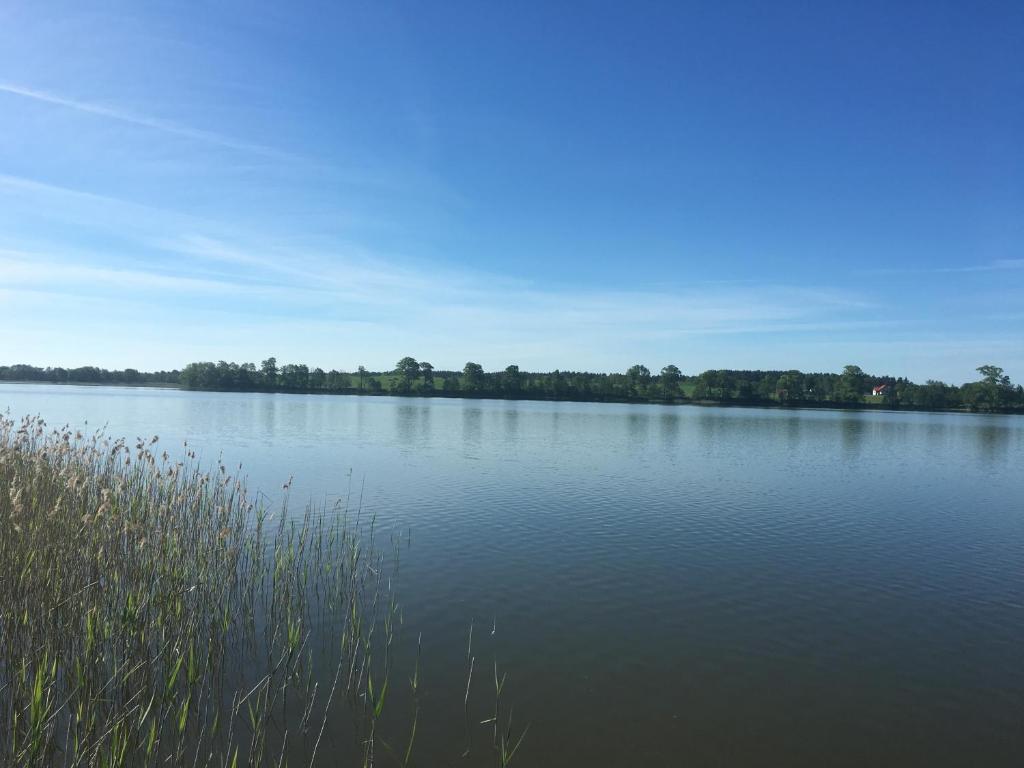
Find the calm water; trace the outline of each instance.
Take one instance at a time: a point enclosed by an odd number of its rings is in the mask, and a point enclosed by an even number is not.
[[[762,410],[622,405],[199,393],[138,389],[0,385],[0,407],[18,415],[39,413],[52,424],[105,425],[112,435],[157,435],[171,453],[186,439],[208,459],[242,462],[251,484],[274,494],[294,474],[293,500],[332,498],[365,481],[364,507],[411,530],[411,548],[403,555],[401,592],[407,626],[423,633],[426,686],[419,745],[423,765],[460,765],[466,626],[476,620],[479,656],[496,646],[519,722],[532,722],[520,765],[553,766],[798,765],[1024,765],[1024,417]]]

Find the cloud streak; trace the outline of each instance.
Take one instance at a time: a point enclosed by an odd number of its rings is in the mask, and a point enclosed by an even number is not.
[[[338,260],[316,266],[298,256],[304,266],[280,272],[271,258],[236,246],[198,241],[212,249],[211,260],[230,254],[230,263],[246,267],[245,277],[226,275],[210,277],[192,270],[152,269],[140,261],[134,268],[100,263],[101,256],[76,253],[72,263],[40,252],[0,251],[0,283],[8,287],[56,291],[83,298],[132,292],[146,296],[157,306],[171,306],[191,296],[202,300],[217,297],[222,308],[248,320],[269,315],[289,316],[298,307],[327,322],[362,319],[401,335],[419,335],[430,329],[444,337],[476,337],[479,345],[498,348],[511,338],[522,344],[533,338],[572,340],[577,347],[712,335],[836,331],[865,327],[861,312],[870,305],[842,292],[770,285],[712,289],[705,286],[687,288],[675,293],[616,291],[544,290],[480,276],[434,274],[378,263],[370,265]]]
[[[220,262],[245,271],[209,277],[196,262],[170,261],[158,267],[139,259],[134,266],[112,266],[103,253],[0,251],[0,305],[8,317],[26,319],[0,330],[0,339],[10,358],[41,364],[174,367],[196,359],[260,360],[272,354],[285,361],[352,370],[357,364],[386,369],[405,353],[432,361],[439,368],[460,368],[468,358],[493,371],[513,362],[528,370],[572,369],[621,370],[637,360],[656,367],[672,361],[689,373],[709,368],[745,366],[837,370],[850,361],[895,374],[953,378],[990,358],[1011,368],[1024,356],[1019,340],[989,336],[908,334],[899,320],[879,319],[873,305],[850,291],[775,284],[709,287],[698,283],[672,291],[599,291],[542,289],[512,282],[491,284],[485,276],[463,274],[453,282],[444,275],[379,263],[379,275],[364,264],[352,266],[341,260],[323,264],[320,254],[294,253],[295,275],[264,268],[269,252],[234,243],[198,241],[215,251],[233,254]]]
[[[0,92],[112,120],[230,149],[280,159],[296,159],[294,155],[261,144],[235,139],[215,132],[194,128],[170,121],[138,114],[122,109],[60,96],[47,91],[31,88],[8,82],[0,82]]]
[[[986,264],[982,264],[952,267],[916,268],[883,268],[866,270],[865,274],[880,275],[917,274],[957,274],[993,272],[1024,269],[1024,259],[1016,258],[998,259]]]

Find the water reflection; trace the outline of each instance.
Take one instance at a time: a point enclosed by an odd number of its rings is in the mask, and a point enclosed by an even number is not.
[[[976,431],[976,442],[985,461],[990,462],[1004,459],[1009,446],[1011,430],[1002,424],[987,423],[980,426]]]
[[[431,427],[432,409],[429,405],[418,402],[403,402],[395,405],[395,429],[396,437],[400,445],[410,448],[419,449],[429,444],[431,440]]]
[[[946,423],[940,421],[924,424],[923,429],[926,442],[930,450],[938,450],[947,442],[949,429]]]
[[[801,438],[802,426],[804,421],[800,416],[792,415],[786,418],[786,425],[787,445],[791,451],[796,450],[800,444]]]
[[[277,404],[277,398],[268,395],[268,397],[260,398],[254,403],[257,409],[257,417],[261,432],[266,442],[272,442],[276,431],[278,419]]]
[[[369,415],[367,411],[369,400],[364,397],[357,397],[354,404],[355,418],[355,433],[360,442],[366,437],[368,430]]]
[[[659,420],[659,430],[662,446],[666,449],[672,450],[678,445],[682,418],[679,414],[673,411],[668,411],[661,414]]]
[[[856,461],[860,457],[868,427],[865,415],[859,412],[844,411],[839,424],[844,460],[848,462]]]
[[[712,450],[716,442],[718,430],[725,425],[725,420],[722,415],[715,413],[709,409],[702,407],[697,419],[697,424],[699,429],[702,442],[706,450]]]
[[[468,457],[478,455],[481,447],[482,435],[483,409],[477,405],[464,404],[462,408],[462,423],[463,453]]]
[[[626,422],[628,434],[631,442],[636,443],[646,442],[650,426],[651,416],[647,411],[630,411],[626,416]]]
[[[413,447],[417,441],[416,441],[418,425],[417,406],[405,403],[400,403],[395,408],[395,426],[396,436],[400,444],[408,449]]]
[[[514,402],[503,411],[503,435],[506,443],[514,443],[517,439],[519,435],[519,412]]]

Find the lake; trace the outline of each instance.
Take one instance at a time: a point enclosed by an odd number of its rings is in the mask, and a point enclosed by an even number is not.
[[[425,697],[417,745],[421,765],[462,765],[466,637],[474,622],[474,648],[485,662],[496,652],[518,725],[531,724],[517,764],[540,766],[803,765],[1018,766],[1024,758],[1024,418],[1006,416],[263,394],[199,393],[175,390],[0,384],[0,408],[16,416],[39,414],[52,425],[104,427],[110,436],[158,436],[172,456],[187,442],[208,464],[221,455],[275,502],[292,475],[291,506],[361,494],[364,513],[376,513],[379,526],[405,531],[399,587],[408,644],[422,632]]]

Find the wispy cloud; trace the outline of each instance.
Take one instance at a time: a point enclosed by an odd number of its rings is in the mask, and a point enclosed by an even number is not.
[[[34,286],[52,289],[71,286],[93,292],[103,289],[127,290],[181,291],[223,294],[237,292],[240,287],[230,283],[183,276],[163,274],[144,270],[120,269],[55,261],[36,254],[0,250],[0,280],[6,286],[26,287]]]
[[[937,268],[931,271],[938,273],[958,273],[985,272],[1024,269],[1024,259],[999,259],[987,264],[956,267]]]
[[[359,364],[385,369],[404,354],[414,354],[443,367],[459,367],[469,358],[492,370],[514,362],[527,369],[578,368],[616,371],[637,360],[655,366],[674,361],[689,372],[712,367],[794,367],[833,370],[853,361],[873,370],[955,379],[990,358],[1012,369],[1024,355],[1019,340],[988,335],[911,334],[898,319],[878,319],[871,302],[851,291],[780,284],[710,286],[697,282],[667,291],[590,291],[569,287],[558,290],[471,274],[443,275],[379,261],[379,270],[340,259],[328,262],[318,253],[291,252],[294,274],[275,272],[269,250],[245,244],[190,236],[181,239],[230,269],[212,278],[199,264],[178,258],[156,266],[141,258],[132,266],[112,266],[104,253],[0,250],[0,305],[10,317],[31,319],[0,328],[0,340],[10,356],[39,364],[104,364],[110,366],[175,367],[195,359],[259,360],[273,353],[283,360],[350,369]]]
[[[712,288],[698,284],[670,294],[658,292],[561,290],[543,289],[473,274],[437,274],[382,262],[362,263],[340,259],[321,261],[318,255],[291,254],[298,266],[280,270],[274,260],[258,251],[210,240],[186,238],[196,252],[246,268],[242,274],[225,273],[213,278],[176,262],[174,268],[154,269],[141,261],[131,268],[104,263],[102,255],[77,252],[69,260],[38,252],[0,249],[0,282],[7,286],[63,291],[83,298],[129,291],[146,293],[157,304],[173,305],[191,295],[216,295],[228,302],[224,307],[247,318],[290,314],[296,306],[327,320],[360,318],[376,322],[401,335],[437,334],[446,337],[475,337],[479,346],[498,348],[514,339],[522,344],[532,338],[569,340],[578,347],[710,335],[837,331],[866,327],[862,312],[870,304],[844,292],[776,285]]]
[[[881,268],[865,270],[864,274],[881,275],[912,274],[956,274],[993,272],[1024,269],[1024,258],[1012,258],[1008,259],[998,259],[985,264],[943,267],[905,268]]]
[[[234,150],[282,159],[297,159],[294,155],[262,144],[240,140],[211,131],[191,127],[171,121],[139,114],[116,107],[107,106],[65,97],[50,92],[11,83],[0,82],[0,92],[133,125],[163,132],[196,141],[207,143]]]
[[[0,229],[0,284],[0,301],[10,317],[19,318],[2,340],[9,353],[29,361],[167,367],[202,358],[260,359],[270,355],[327,367],[387,367],[404,354],[420,355],[443,367],[460,367],[468,357],[492,369],[514,362],[532,370],[565,367],[615,370],[638,360],[654,365],[675,361],[687,370],[740,365],[834,368],[850,361],[877,366],[874,358],[855,349],[879,349],[878,340],[900,333],[904,322],[887,311],[882,318],[872,297],[849,287],[798,285],[765,281],[678,281],[671,287],[590,290],[577,285],[543,283],[462,267],[427,264],[339,237],[278,230],[276,220],[247,225],[206,211],[193,215],[18,177],[0,175],[0,194],[6,194],[8,227]],[[58,227],[19,233],[19,215],[45,209]],[[96,240],[87,244],[64,237],[64,226],[96,232]],[[885,370],[907,371],[903,348],[893,351]],[[109,232],[112,248],[99,245]]]

